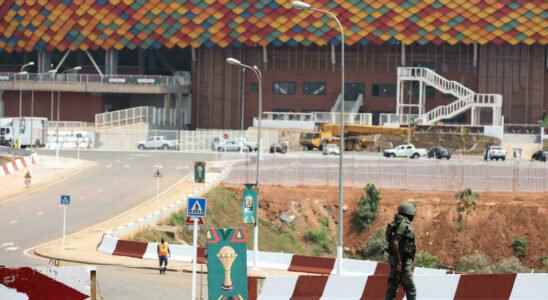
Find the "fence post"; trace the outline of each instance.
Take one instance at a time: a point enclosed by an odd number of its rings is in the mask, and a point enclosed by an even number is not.
[[[96,275],[96,270],[91,270],[90,275],[90,299],[92,300],[96,300],[97,298],[97,294]]]

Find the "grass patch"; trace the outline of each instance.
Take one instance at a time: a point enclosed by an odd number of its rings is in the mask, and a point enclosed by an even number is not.
[[[128,239],[132,240],[144,242],[158,242],[163,238],[166,242],[170,243],[174,243],[176,239],[172,235],[165,232],[161,232],[153,229],[151,228],[147,228],[129,237],[131,238]]]
[[[217,186],[209,191],[205,196],[208,200],[206,223],[218,227],[235,227],[242,226],[241,205],[241,195],[234,190],[221,186]],[[259,231],[259,242],[261,250],[266,251],[301,253],[307,252],[293,226],[279,225],[264,220],[260,220]],[[165,222],[164,224],[181,227],[176,236],[188,243],[192,243],[192,226],[185,225],[186,217],[186,210],[172,214]],[[253,248],[253,241],[254,237],[252,225],[242,225],[247,226],[248,238],[248,248]],[[199,238],[199,245],[206,246],[206,241],[204,232],[205,228],[203,226]],[[149,237],[158,238],[154,234],[148,233],[143,233],[139,238],[145,238]]]

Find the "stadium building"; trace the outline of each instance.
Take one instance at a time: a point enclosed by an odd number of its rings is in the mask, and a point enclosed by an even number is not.
[[[252,1],[230,0],[209,1],[146,0],[5,0],[0,6],[0,116],[43,116],[54,120],[93,121],[95,114],[141,106],[151,106],[175,109],[180,123],[195,128],[239,128],[244,104],[245,125],[249,126],[257,113],[257,84],[255,76],[225,62],[226,57],[233,57],[249,65],[257,65],[263,74],[264,112],[327,112],[333,110],[340,92],[340,38],[336,23],[326,15],[308,10],[294,9],[289,0],[262,0]],[[536,124],[548,110],[548,3],[544,0],[335,0],[317,0],[310,3],[337,14],[345,28],[346,100],[361,99],[353,111],[372,113],[375,124],[382,113],[396,113],[398,98],[403,95],[420,102],[426,96],[424,112],[455,101],[455,95],[414,83],[398,87],[398,67],[425,67],[444,77],[461,83],[475,92],[502,95],[502,114],[506,123],[521,124]],[[473,117],[468,112],[451,118],[455,122],[465,122]],[[491,113],[482,111],[488,119]]]

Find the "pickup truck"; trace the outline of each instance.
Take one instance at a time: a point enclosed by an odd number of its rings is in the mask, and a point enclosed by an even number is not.
[[[427,155],[427,150],[422,148],[417,148],[412,144],[403,144],[391,149],[386,149],[383,154],[385,158],[386,157],[390,158],[397,157],[405,157],[414,159],[416,158],[423,157]]]
[[[176,149],[177,147],[177,142],[174,140],[169,140],[167,139],[163,136],[151,136],[144,141],[140,141],[137,145],[138,150],[153,149],[161,149],[165,150],[172,149]]]

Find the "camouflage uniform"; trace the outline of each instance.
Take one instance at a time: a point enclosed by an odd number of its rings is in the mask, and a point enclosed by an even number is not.
[[[388,286],[384,300],[392,300],[396,299],[396,294],[401,283],[405,291],[407,300],[416,300],[416,289],[412,278],[414,269],[415,251],[416,253],[415,236],[411,225],[415,212],[415,208],[413,204],[405,202],[400,205],[393,222],[387,226],[386,233],[386,239],[388,243],[388,248],[390,268],[390,273],[388,279]]]

